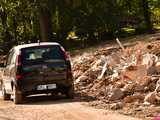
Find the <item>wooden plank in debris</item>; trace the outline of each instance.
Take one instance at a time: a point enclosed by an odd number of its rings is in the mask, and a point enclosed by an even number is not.
[[[116,40],[119,45],[124,52],[125,49],[124,47],[118,38],[116,38]]]

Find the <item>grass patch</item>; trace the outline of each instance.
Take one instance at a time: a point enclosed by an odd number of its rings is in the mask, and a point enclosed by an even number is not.
[[[129,34],[134,34],[135,33],[135,29],[133,28],[126,27],[122,28],[123,31]]]
[[[153,29],[160,30],[160,25],[157,25],[157,24],[153,26],[155,28]]]

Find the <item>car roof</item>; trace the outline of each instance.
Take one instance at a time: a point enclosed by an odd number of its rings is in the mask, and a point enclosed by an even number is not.
[[[48,45],[61,45],[59,43],[55,42],[42,42],[38,43],[32,43],[28,44],[18,45],[13,48],[14,50],[19,51],[21,49],[26,48],[39,46]]]
[[[60,46],[60,44],[56,42],[41,42],[39,43],[34,43],[26,44],[18,45],[12,48],[11,50],[13,50],[18,54],[19,53],[21,49],[26,48],[39,46],[50,45],[56,45]]]

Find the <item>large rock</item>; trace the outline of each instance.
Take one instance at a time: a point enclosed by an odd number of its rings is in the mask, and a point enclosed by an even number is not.
[[[147,87],[148,87],[148,90],[152,92],[155,91],[156,87],[156,83],[155,82],[151,82]]]
[[[122,82],[117,82],[114,84],[114,88],[122,88],[126,85]]]
[[[130,84],[126,84],[123,89],[124,92],[127,93],[134,93],[135,88],[136,84],[137,83],[132,83]]]
[[[148,54],[143,55],[142,65],[147,65],[149,67],[153,66],[158,60],[158,57],[156,55],[147,53]]]
[[[143,94],[140,94],[139,93],[129,96],[125,97],[123,101],[124,103],[128,103],[137,102],[138,101],[139,102],[143,102],[145,97]]]
[[[149,102],[147,103],[155,104],[160,101],[160,80],[158,80],[156,84],[156,87],[154,91],[146,95],[146,96],[144,100],[144,102]]]
[[[151,77],[150,76],[146,76],[138,83],[144,86],[148,86],[152,81]]]
[[[147,66],[145,65],[137,65],[139,66],[134,66],[134,68],[132,67],[128,69],[127,67],[124,71],[121,71],[121,76],[123,80],[132,80],[138,82],[136,83],[141,83],[142,81],[142,84],[144,79],[147,75]]]
[[[147,74],[150,75],[158,74],[157,73],[157,71],[155,66],[150,66],[147,70]]]
[[[143,86],[139,84],[137,84],[134,89],[135,92],[144,92],[144,86]]]
[[[148,94],[145,96],[144,102],[147,102],[152,104],[156,104],[156,93],[154,92],[152,92]]]
[[[125,94],[124,93],[121,89],[117,88],[116,88],[112,89],[112,90],[109,96],[109,100],[112,101],[119,100],[123,98],[124,98]]]

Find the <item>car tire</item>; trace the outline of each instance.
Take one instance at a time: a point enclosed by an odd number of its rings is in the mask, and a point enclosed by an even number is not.
[[[16,87],[17,86],[13,86],[13,101],[15,104],[19,104],[23,103],[23,97],[21,93],[18,93],[18,91]]]
[[[2,86],[2,94],[3,100],[10,100],[11,96],[10,94],[7,94],[4,86]]]
[[[66,93],[66,97],[70,99],[73,99],[74,97],[74,87],[73,86],[69,88]]]

